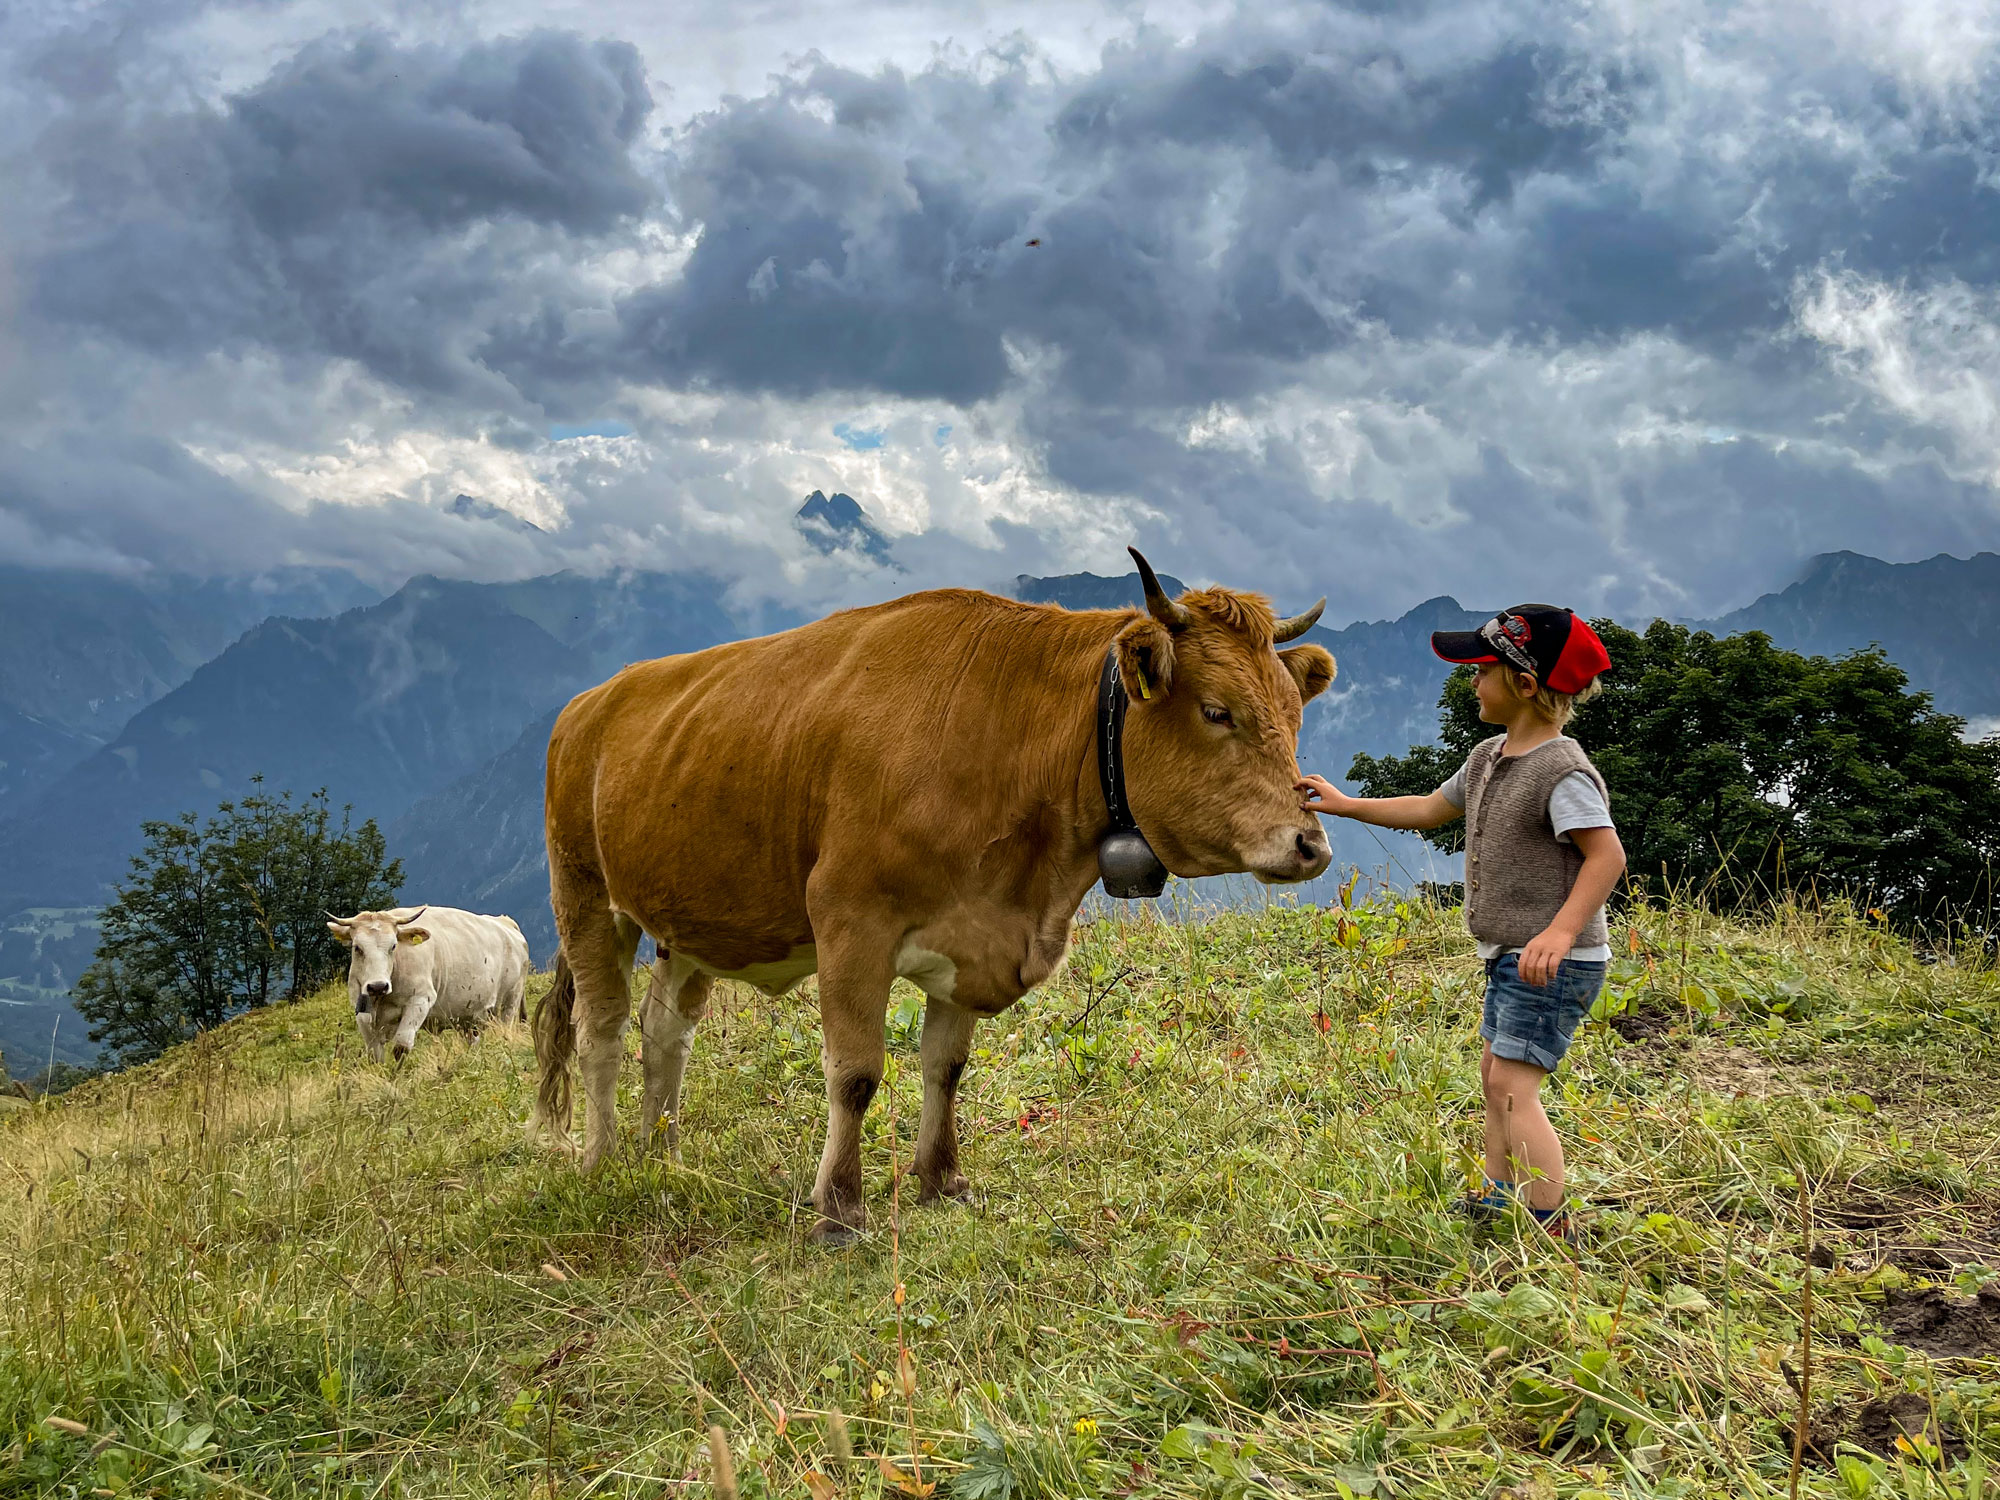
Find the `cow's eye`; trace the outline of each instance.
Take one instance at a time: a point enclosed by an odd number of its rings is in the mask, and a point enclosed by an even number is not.
[[[1234,727],[1234,720],[1229,710],[1219,705],[1207,704],[1202,707],[1204,718],[1210,723],[1224,728]]]

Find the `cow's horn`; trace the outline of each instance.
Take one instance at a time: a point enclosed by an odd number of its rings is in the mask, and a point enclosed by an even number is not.
[[[1307,611],[1276,623],[1274,630],[1274,642],[1281,643],[1291,641],[1301,635],[1315,624],[1326,606],[1326,599],[1323,597]]]
[[[338,925],[349,926],[353,925],[357,917],[341,917],[336,915],[329,910],[325,910],[324,914],[329,920]]]
[[[427,905],[417,909],[412,915],[397,922],[398,927],[405,927],[419,920],[428,909]]]
[[[1167,597],[1153,569],[1136,547],[1128,547],[1128,551],[1136,562],[1141,578],[1149,612],[1160,623],[1172,631],[1178,631],[1187,627],[1191,617],[1185,608]]]

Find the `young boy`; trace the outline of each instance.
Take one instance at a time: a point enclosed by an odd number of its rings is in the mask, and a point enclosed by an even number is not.
[[[1535,1218],[1557,1237],[1566,1233],[1564,1151],[1539,1101],[1541,1080],[1556,1069],[1603,982],[1611,952],[1603,907],[1624,869],[1625,855],[1611,820],[1604,781],[1578,743],[1561,732],[1576,706],[1595,695],[1609,656],[1589,624],[1566,609],[1529,603],[1504,611],[1475,631],[1434,633],[1433,650],[1447,662],[1475,664],[1480,719],[1506,731],[1476,746],[1461,769],[1429,795],[1371,799],[1351,797],[1316,775],[1300,782],[1311,810],[1393,829],[1431,829],[1467,815],[1465,916],[1486,967],[1481,1075],[1485,1101],[1485,1195],[1472,1201],[1476,1210],[1502,1211],[1518,1191]]]

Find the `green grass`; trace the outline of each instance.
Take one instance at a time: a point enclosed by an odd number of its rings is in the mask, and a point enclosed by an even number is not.
[[[873,1235],[842,1252],[806,1240],[824,1105],[811,994],[777,1002],[721,985],[690,1069],[683,1166],[633,1151],[590,1180],[525,1137],[533,1064],[525,1032],[425,1039],[402,1070],[363,1065],[340,992],[249,1016],[157,1063],[0,1118],[0,1493],[318,1496],[707,1496],[707,1427],[723,1427],[743,1495],[804,1495],[810,1469],[851,1497],[936,1485],[939,1496],[1780,1496],[1789,1490],[1811,1212],[1813,1438],[1798,1492],[1816,1496],[2000,1496],[2000,1347],[1950,1359],[1895,1342],[1883,1303],[1935,1281],[1958,1297],[1999,1265],[2000,976],[1973,959],[1928,963],[1865,919],[1792,911],[1746,926],[1683,909],[1641,912],[1622,927],[1610,1001],[1658,1033],[1641,1044],[1589,1023],[1549,1096],[1586,1209],[1569,1247],[1520,1222],[1477,1233],[1452,1210],[1476,1167],[1478,967],[1455,914],[1384,900],[1347,914],[1283,908],[1187,923],[1091,923],[1062,978],[980,1034],[960,1106],[976,1205],[918,1209],[889,1186],[915,1132],[917,995],[898,986],[890,1073],[869,1120]],[[1864,1407],[1912,1391],[1972,1457],[1862,1449]],[[836,1407],[857,1455],[844,1466],[829,1451]]]

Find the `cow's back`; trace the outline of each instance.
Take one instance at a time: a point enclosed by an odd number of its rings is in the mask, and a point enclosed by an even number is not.
[[[506,1007],[506,999],[522,985],[529,962],[527,943],[511,918],[490,916],[448,907],[425,907],[417,923],[431,935],[423,945],[398,947],[398,987],[403,983],[401,968],[404,963],[423,964],[436,993],[428,1025],[439,1026],[465,1023]]]
[[[974,860],[992,832],[981,819],[995,777],[1021,777],[1018,719],[1032,719],[1052,691],[1062,713],[1092,713],[1097,654],[1076,641],[1093,634],[1110,637],[1112,616],[1065,612],[951,589],[841,613],[786,633],[638,664],[571,701],[555,725],[548,761],[547,814],[550,858],[603,883],[610,902],[672,947],[722,969],[776,962],[810,938],[806,886],[823,854],[855,843],[885,878],[919,866],[936,872],[939,851],[954,850]]]

